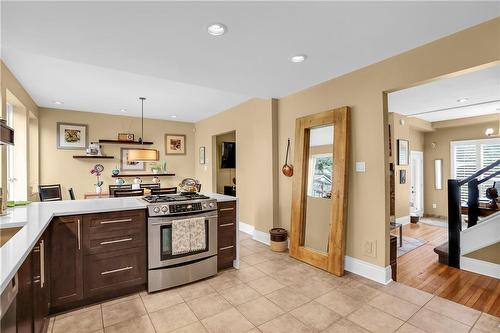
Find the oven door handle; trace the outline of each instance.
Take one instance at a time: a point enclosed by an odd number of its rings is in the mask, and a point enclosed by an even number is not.
[[[154,222],[148,224],[152,226],[157,226],[172,225],[172,222],[174,221],[169,221],[167,222],[157,222],[156,223]],[[214,217],[205,217],[205,222],[210,222],[210,219]]]

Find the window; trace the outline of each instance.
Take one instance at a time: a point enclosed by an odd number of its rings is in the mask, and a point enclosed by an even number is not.
[[[463,141],[451,142],[451,153],[452,157],[451,166],[452,179],[465,179],[477,171],[487,166],[500,159],[500,138],[496,138],[494,139],[473,140]],[[480,199],[486,199],[485,195],[486,189],[493,186],[494,181],[500,181],[500,175],[479,185],[479,193]],[[463,203],[467,201],[468,190],[466,185],[461,187],[461,199]],[[480,176],[479,179],[486,177],[500,170],[500,166],[497,166]]]
[[[311,160],[309,164],[308,180],[308,196],[314,197],[325,198],[330,198],[332,189],[332,176],[333,158],[331,153],[327,154],[316,154],[311,156]]]
[[[7,145],[7,200],[11,201],[15,199],[14,183],[16,179],[14,172],[15,171],[14,166],[14,145]],[[6,108],[6,119],[7,125],[13,128],[14,109],[12,104],[7,103]]]

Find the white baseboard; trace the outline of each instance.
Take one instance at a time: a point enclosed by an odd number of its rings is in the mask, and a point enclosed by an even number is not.
[[[395,223],[401,223],[399,224],[405,225],[410,223],[410,216],[408,215],[409,216],[404,216],[397,218],[396,219]]]
[[[345,256],[344,264],[347,271],[357,274],[382,284],[386,285],[392,281],[392,271],[390,266],[385,267],[381,267],[349,256]]]
[[[345,259],[345,270],[362,276],[385,285],[392,281],[391,268],[390,266],[382,267],[352,257],[346,256]],[[239,230],[248,234],[255,240],[270,246],[270,234],[255,229],[254,226],[241,222],[239,222]]]
[[[270,237],[269,233],[263,232],[255,229],[255,227],[249,224],[240,221],[239,224],[239,230],[248,234],[251,235],[254,240],[258,241],[267,245],[270,245]]]
[[[500,265],[498,264],[466,257],[461,255],[460,262],[460,269],[466,270],[472,272],[500,279]]]
[[[255,230],[254,226],[250,225],[240,221],[239,224],[239,231],[241,231],[248,234],[253,236],[254,230]]]

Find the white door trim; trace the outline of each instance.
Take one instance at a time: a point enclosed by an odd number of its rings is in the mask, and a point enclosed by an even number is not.
[[[410,212],[419,216],[423,216],[424,206],[424,176],[423,171],[424,163],[423,165],[424,160],[423,151],[416,151],[412,150],[410,153],[410,184],[409,188],[410,202],[413,198],[412,193],[412,189],[414,185],[413,183],[415,179],[418,179],[417,189],[418,197],[419,195],[420,206],[418,210],[414,211],[412,207],[410,207]],[[417,178],[414,172],[414,165],[413,167],[414,160],[414,156],[420,161],[419,174]]]

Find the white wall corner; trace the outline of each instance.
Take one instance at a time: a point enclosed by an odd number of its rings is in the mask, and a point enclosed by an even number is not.
[[[460,259],[460,269],[488,276],[493,277],[500,280],[500,265],[498,264],[472,258],[462,256]]]
[[[386,285],[392,281],[392,271],[390,266],[385,267],[381,267],[350,256],[345,256],[344,264],[345,266],[345,270],[356,274],[372,280],[379,283]]]

